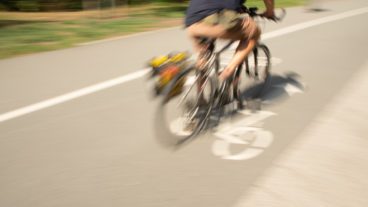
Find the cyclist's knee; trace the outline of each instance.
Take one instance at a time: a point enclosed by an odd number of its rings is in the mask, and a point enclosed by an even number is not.
[[[243,28],[244,38],[248,39],[249,40],[254,40],[258,41],[260,37],[261,33],[261,31],[259,27],[255,21],[251,18],[248,18],[243,21]]]
[[[261,31],[259,27],[257,26],[253,32],[251,37],[250,35],[250,39],[253,39],[257,41],[259,40],[261,35]]]

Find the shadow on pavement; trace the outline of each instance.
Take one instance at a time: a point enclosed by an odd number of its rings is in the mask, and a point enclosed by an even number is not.
[[[271,80],[269,85],[260,98],[264,104],[274,104],[278,101],[280,101],[288,98],[294,93],[302,92],[305,91],[305,84],[303,84],[300,80],[301,76],[296,73],[292,72],[288,72],[282,75],[272,75]]]
[[[314,13],[323,12],[327,12],[331,10],[327,9],[321,8],[316,8],[312,7],[314,8],[308,8],[307,7],[306,12]]]
[[[235,118],[239,115],[238,110],[249,110],[254,112],[262,110],[263,106],[267,106],[276,104],[289,98],[295,93],[302,93],[305,89],[305,85],[299,80],[300,76],[296,73],[292,72],[288,72],[284,74],[273,74],[265,87],[262,87],[258,85],[252,87],[246,90],[241,96],[245,103],[244,109],[239,109],[237,106],[236,101],[231,102],[223,107],[223,111],[219,113],[218,111],[214,110],[206,126],[199,135],[183,140],[170,134],[169,130],[164,127],[163,118],[165,112],[163,108],[158,106],[155,115],[154,126],[155,136],[160,145],[171,150],[176,150],[181,148],[195,139],[217,127],[220,123],[228,118]],[[253,96],[258,93],[257,98]]]

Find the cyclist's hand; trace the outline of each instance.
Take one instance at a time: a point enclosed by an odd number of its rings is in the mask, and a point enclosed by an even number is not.
[[[276,21],[276,17],[274,11],[272,10],[267,10],[260,15],[261,16],[268,19],[275,21]]]

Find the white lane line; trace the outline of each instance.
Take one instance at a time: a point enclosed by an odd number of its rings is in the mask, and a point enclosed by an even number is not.
[[[34,104],[9,112],[0,115],[0,122],[2,122],[21,116],[43,109],[62,103],[93,93],[121,84],[125,83],[132,80],[139,78],[145,75],[148,71],[148,68],[140,71],[132,73],[94,85],[77,90],[60,96],[55,97],[51,99]]]
[[[265,40],[284,35],[290,33],[305,29],[311,27],[315,26],[334,21],[354,16],[366,13],[368,12],[368,7],[358,9],[349,11],[334,15],[325,17],[318,19],[298,24],[281,29],[271,32],[262,35],[262,40]]]
[[[4,122],[8,120],[28,114],[37,111],[68,101],[99,91],[133,80],[142,77],[149,71],[146,69],[119,77],[115,79],[110,80],[94,85],[74,91],[69,93],[34,104],[18,109],[0,115],[0,122]],[[262,37],[263,40],[273,38],[301,30],[311,27],[330,22],[366,13],[368,12],[368,7],[364,7],[359,9],[346,12],[302,23],[291,26],[271,32],[263,34]]]

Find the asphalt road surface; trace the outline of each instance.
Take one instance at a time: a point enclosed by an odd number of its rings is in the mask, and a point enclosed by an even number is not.
[[[262,40],[271,50],[273,58],[272,85],[262,99],[261,109],[257,111],[245,110],[182,147],[174,149],[164,144],[167,137],[157,137],[155,117],[158,102],[151,98],[147,87],[145,62],[153,56],[176,50],[191,50],[183,29],[179,27],[121,38],[91,43],[68,49],[0,60],[0,207],[47,207],[54,206],[83,207],[104,206],[165,207],[210,206],[214,207],[245,206],[368,206],[367,182],[368,166],[366,147],[368,143],[366,134],[368,113],[363,106],[368,100],[367,93],[353,93],[367,87],[368,53],[368,3],[364,0],[339,1],[324,2],[325,9],[318,12],[308,12],[301,8],[289,8],[285,20],[281,23],[265,22]],[[285,172],[275,167],[285,165],[289,171]],[[346,120],[342,123],[335,123],[336,120]],[[296,177],[306,172],[310,175]]]

